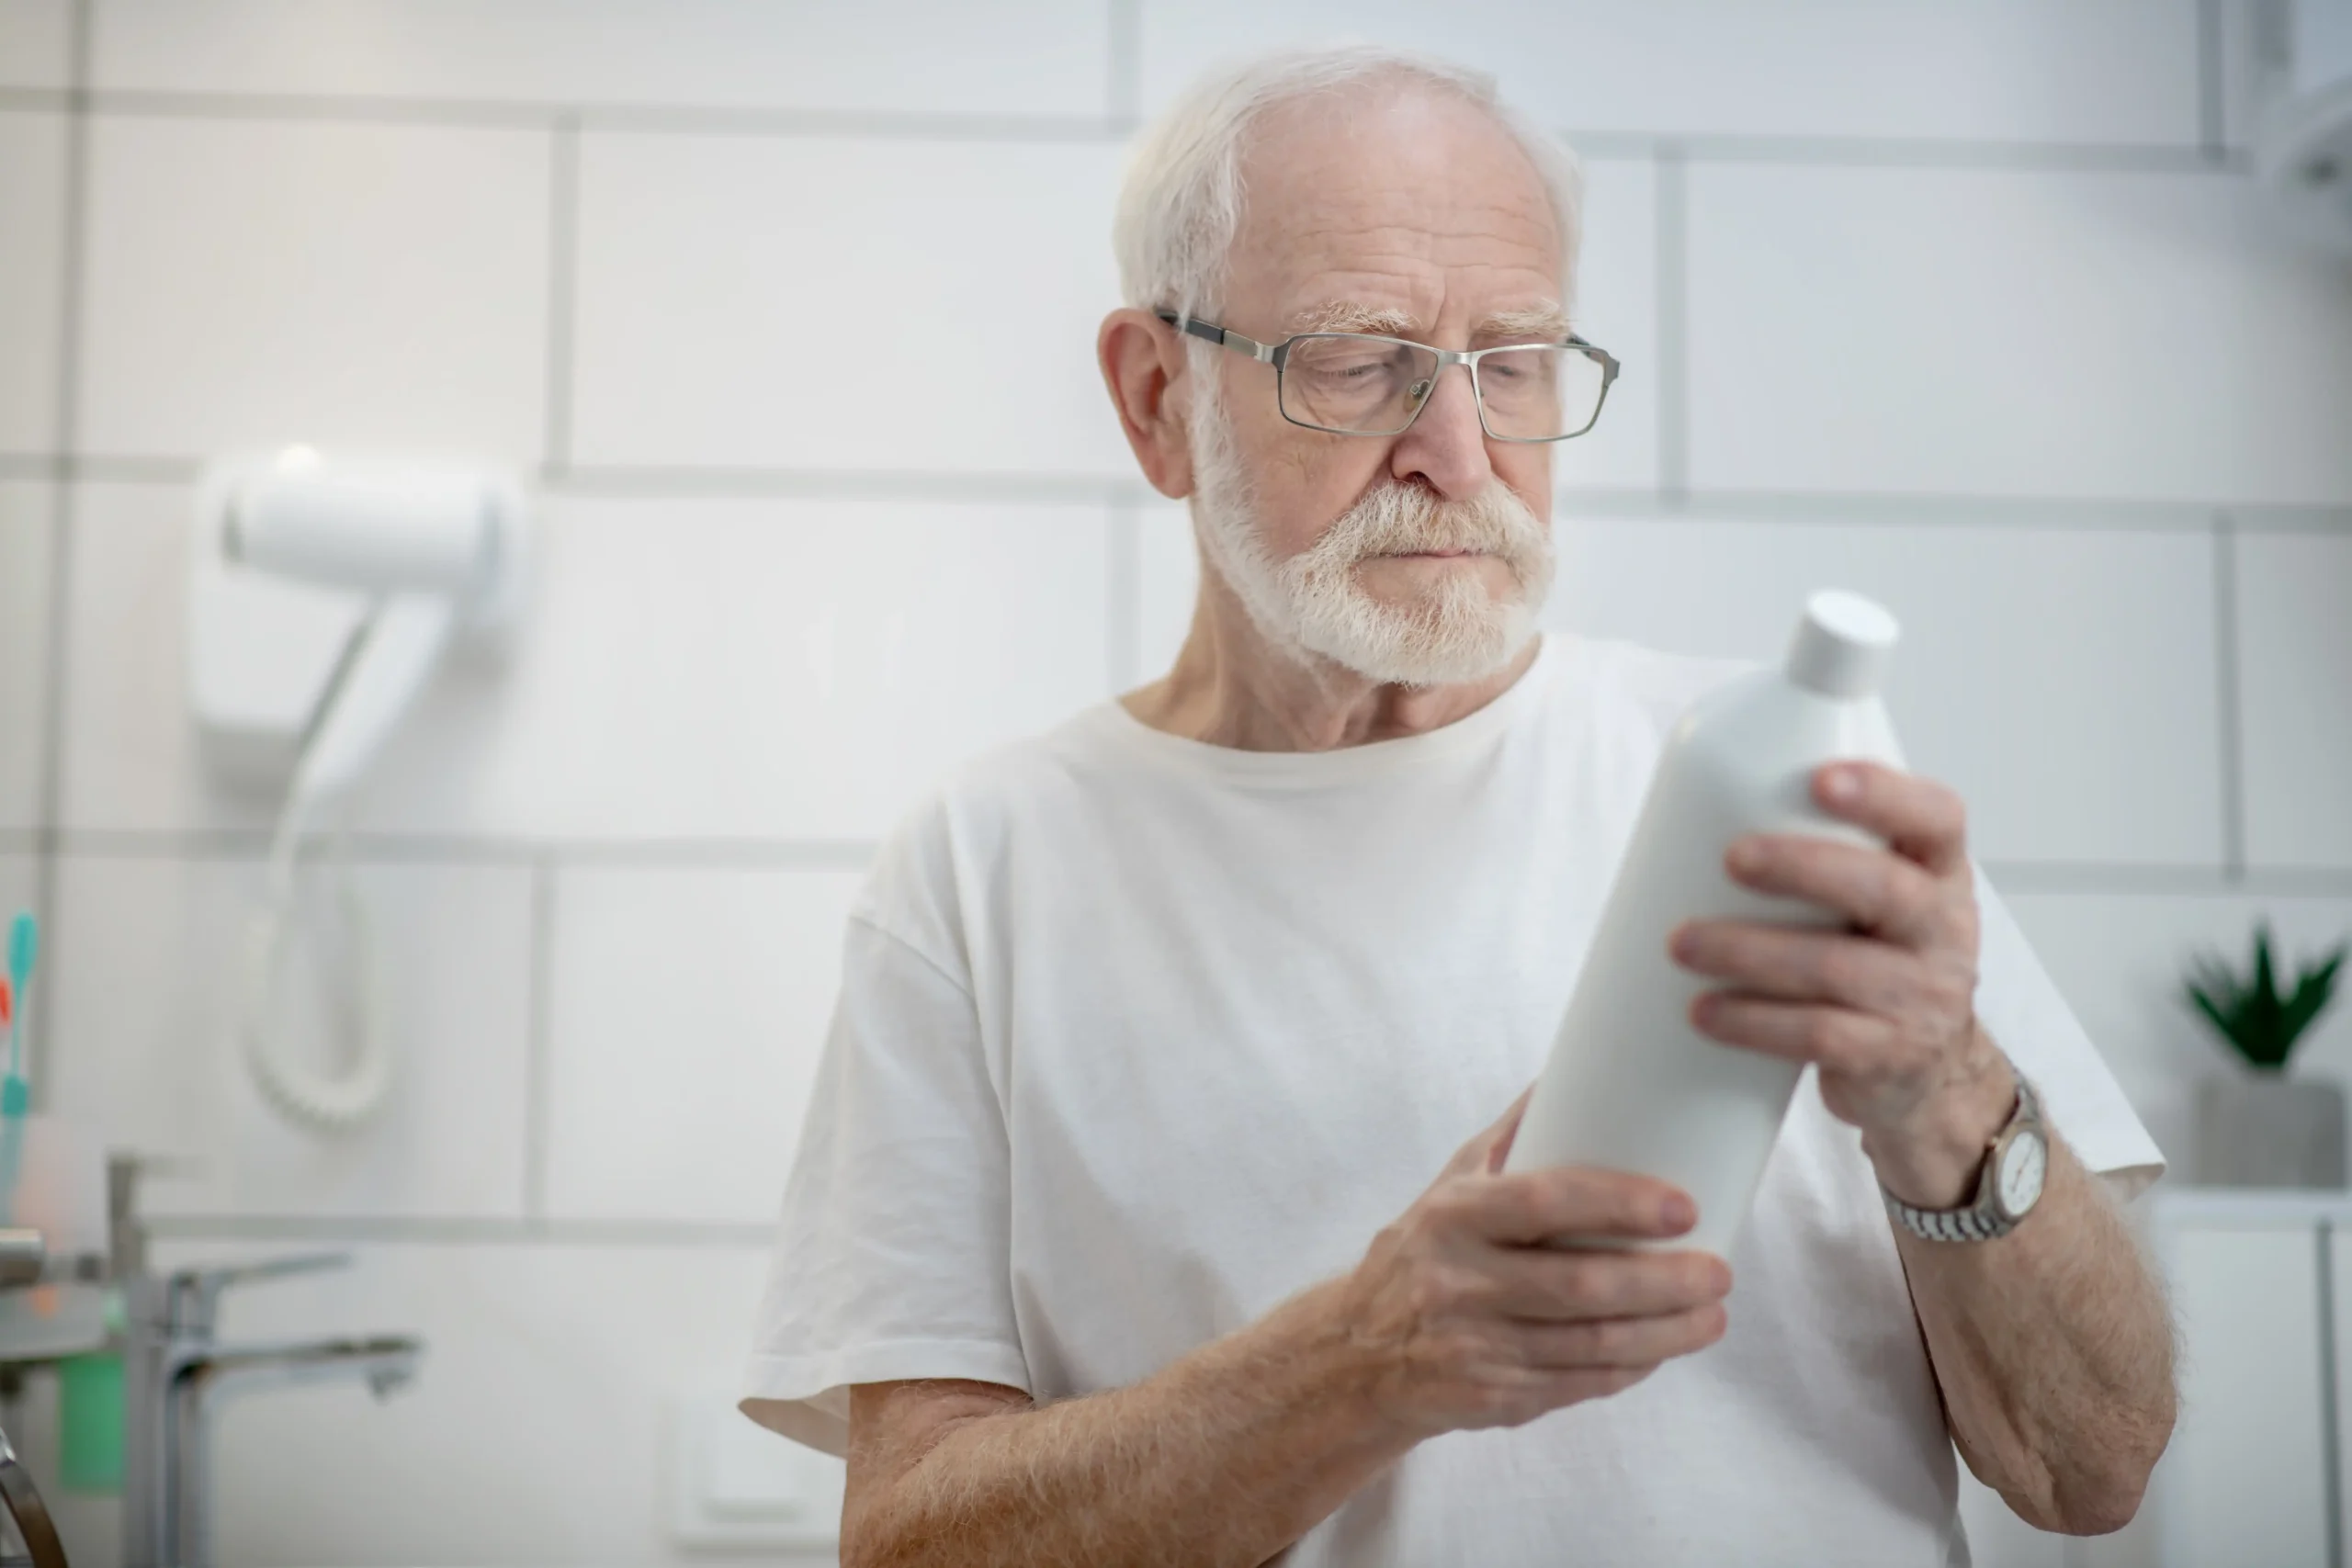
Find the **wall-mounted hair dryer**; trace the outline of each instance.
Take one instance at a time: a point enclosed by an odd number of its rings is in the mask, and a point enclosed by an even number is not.
[[[289,779],[270,850],[264,899],[246,944],[243,1026],[247,1061],[266,1099],[294,1120],[322,1128],[346,1128],[364,1121],[381,1101],[391,1077],[381,984],[365,914],[346,863],[339,869],[358,990],[356,1047],[345,1069],[334,1075],[292,1057],[270,1023],[300,842],[327,810],[347,799],[456,639],[499,634],[518,614],[527,577],[529,518],[519,484],[502,470],[328,461],[300,446],[268,457],[216,463],[199,482],[191,553],[190,694],[198,726],[217,760],[235,772]]]

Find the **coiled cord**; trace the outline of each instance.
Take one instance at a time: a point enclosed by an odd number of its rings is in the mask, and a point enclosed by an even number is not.
[[[293,1122],[333,1134],[351,1131],[372,1117],[385,1099],[391,1081],[391,1057],[383,979],[376,951],[375,932],[350,862],[338,839],[327,861],[352,952],[354,1005],[348,1010],[356,1048],[349,1066],[335,1075],[294,1055],[274,1019],[287,931],[293,911],[296,862],[304,827],[304,809],[298,800],[289,800],[273,837],[261,907],[248,924],[243,957],[241,1022],[244,1054],[254,1082],[273,1106]]]

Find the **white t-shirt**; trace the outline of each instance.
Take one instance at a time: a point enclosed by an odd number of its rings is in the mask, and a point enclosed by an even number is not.
[[[785,1200],[776,1257],[744,1385],[746,1413],[791,1438],[842,1452],[848,1384],[910,1378],[983,1379],[1051,1400],[1130,1384],[1359,1260],[1374,1232],[1413,1202],[1462,1143],[1492,1122],[1539,1071],[1669,725],[1693,697],[1742,667],[1554,635],[1520,682],[1479,712],[1429,734],[1322,753],[1251,753],[1170,737],[1108,702],[974,765],[915,813],[890,842],[849,922],[842,991]],[[1292,1565],[1806,1563],[1930,1568],[1968,1561],[1955,1510],[1956,1464],[1885,1213],[1856,1132],[1830,1116],[1804,1080],[1737,1248],[1726,1338],[1613,1398],[1573,1406],[1517,1428],[1449,1434],[1423,1443],[1301,1540]],[[2007,913],[1982,882],[1981,1019],[2041,1090],[2050,1118],[2089,1167],[2144,1185],[2163,1159]]]

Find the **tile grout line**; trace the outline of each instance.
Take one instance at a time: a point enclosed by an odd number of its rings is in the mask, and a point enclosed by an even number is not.
[[[512,1216],[184,1213],[155,1215],[149,1220],[150,1234],[162,1240],[511,1246],[672,1247],[765,1249],[772,1242],[774,1231],[767,1223],[698,1220],[537,1218]]]
[[[1123,134],[1131,132],[1141,118],[1142,25],[1140,0],[1106,0],[1107,11],[1105,109],[1108,125]]]
[[[1688,350],[1687,164],[1679,144],[1660,143],[1654,163],[1654,264],[1656,271],[1657,414],[1657,498],[1662,508],[1672,513],[1686,510],[1690,500],[1688,448]]]
[[[2236,530],[2233,517],[2220,512],[2212,519],[2213,601],[2217,720],[2224,879],[2234,884],[2245,881],[2247,865],[2241,633],[2238,600]]]
[[[497,866],[527,870],[544,860],[559,869],[632,867],[803,870],[816,872],[865,869],[879,851],[879,840],[857,838],[708,837],[548,839],[500,833],[408,833],[361,831],[338,836],[339,852],[359,865]],[[269,833],[259,828],[173,829],[0,828],[0,852],[39,852],[50,848],[63,855],[87,860],[252,861],[266,856]]]
[[[62,818],[67,668],[71,642],[69,618],[79,491],[57,472],[50,493],[48,575],[37,818],[43,835],[34,863],[33,912],[46,932],[51,975],[60,951],[58,912],[62,856],[53,834]],[[89,126],[88,98],[92,0],[74,0],[69,14],[69,92],[65,119],[58,276],[59,301],[51,427],[59,452],[70,452],[79,445],[79,404],[85,267]],[[25,1066],[37,1111],[47,1104],[45,1063],[53,983],[26,1010]]]
[[[851,137],[1061,145],[1122,141],[1135,130],[1135,117],[979,110],[845,109],[541,101],[480,101],[322,94],[116,89],[91,92],[90,109],[99,118],[222,119],[288,123],[368,123],[540,132],[569,117],[585,130],[647,135],[727,135],[779,139]],[[1561,130],[1586,159],[1645,162],[1671,143],[1691,161],[1827,167],[1885,166],[2199,175],[2245,172],[2245,160],[2223,150],[2218,161],[2202,144],[2046,141],[1872,135],[1667,134],[1593,127]],[[0,87],[0,111],[53,112],[71,96],[54,88]],[[1140,26],[1124,44],[1115,30],[1107,51],[1113,69],[1131,72],[1140,93]],[[1115,52],[1124,47],[1137,57],[1122,64]]]
[[[1657,487],[1561,486],[1555,498],[1596,521],[1632,521],[1669,513],[1718,521],[1822,525],[1960,526],[2057,531],[2098,529],[2136,533],[2210,532],[2215,505],[2228,507],[2237,534],[2332,534],[2352,532],[2352,504],[2178,501],[1944,491],[1757,491],[1718,486],[1686,489],[1674,502]],[[622,501],[770,498],[929,502],[950,506],[1000,505],[1098,507],[1148,503],[1152,494],[1139,479],[1051,471],[1018,471],[677,467],[572,463],[560,473],[543,468],[531,473],[543,488],[568,496]],[[0,452],[0,479],[71,483],[183,486],[193,482],[202,466],[199,458],[168,456]]]
[[[2221,164],[2227,157],[2225,121],[2222,0],[2195,0],[2197,39],[2199,141],[2199,152],[2211,164]]]
[[[556,884],[560,867],[554,856],[543,852],[532,862],[529,875],[525,1102],[524,1106],[522,1210],[526,1220],[537,1222],[546,1218],[552,1041],[552,960],[557,914]]]
[[[2341,1415],[2341,1400],[2334,1251],[2335,1224],[2324,1220],[2314,1226],[2319,1380],[2322,1408],[2322,1446],[2325,1529],[2324,1535],[2327,1568],[2345,1568]]]
[[[550,133],[548,254],[547,337],[544,370],[542,474],[547,482],[560,482],[571,468],[578,254],[577,239],[581,146],[577,117],[566,116],[558,119]]]

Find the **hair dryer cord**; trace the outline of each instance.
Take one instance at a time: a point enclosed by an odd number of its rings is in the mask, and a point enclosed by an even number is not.
[[[350,1131],[372,1117],[390,1087],[391,1064],[385,999],[374,931],[347,855],[331,855],[337,901],[350,945],[355,1005],[349,1010],[356,1052],[344,1071],[335,1075],[293,1055],[274,1017],[288,924],[293,915],[295,867],[305,812],[299,800],[288,802],[273,840],[261,905],[248,927],[243,977],[241,1023],[245,1057],[255,1082],[267,1100],[292,1121],[326,1132]]]

